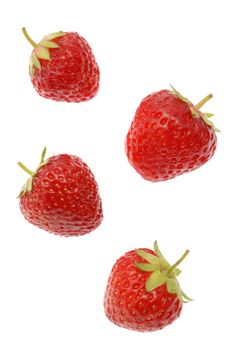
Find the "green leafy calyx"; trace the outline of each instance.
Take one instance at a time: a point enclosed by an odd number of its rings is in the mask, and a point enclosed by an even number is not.
[[[170,265],[161,252],[156,241],[154,243],[154,251],[156,255],[151,254],[143,250],[139,249],[136,250],[136,253],[146,261],[146,263],[140,263],[136,262],[135,265],[137,268],[144,272],[152,272],[146,282],[146,288],[147,292],[151,292],[159,286],[166,285],[168,292],[173,294],[177,294],[178,299],[182,302],[187,302],[192,300],[182,290],[176,277],[182,272],[177,267],[184,259],[188,255],[189,251],[187,249],[179,260],[174,264]]]
[[[18,163],[18,164],[24,171],[30,175],[30,177],[25,183],[22,187],[20,193],[19,192],[18,198],[22,196],[27,192],[30,192],[32,189],[32,183],[34,178],[37,174],[40,168],[46,164],[47,164],[48,160],[49,159],[45,160],[46,151],[46,147],[45,147],[42,152],[40,162],[38,166],[35,171],[32,171],[26,167],[23,163],[19,162]]]
[[[208,95],[198,103],[195,105],[194,105],[190,102],[188,98],[184,97],[181,93],[172,86],[171,87],[171,92],[181,100],[186,103],[187,103],[191,111],[193,117],[196,118],[202,118],[204,122],[208,125],[212,127],[215,132],[219,132],[220,130],[214,126],[213,122],[209,119],[211,118],[215,115],[211,113],[204,113],[200,111],[200,108],[209,100],[214,96],[211,94]]]
[[[42,69],[40,61],[40,59],[46,60],[50,60],[50,49],[54,49],[59,47],[59,45],[55,42],[53,40],[59,37],[66,35],[67,34],[61,31],[50,34],[44,37],[38,44],[33,41],[27,32],[25,28],[21,28],[24,35],[31,45],[32,45],[34,49],[30,59],[29,72],[32,78],[33,77],[35,73],[35,69],[40,70]]]

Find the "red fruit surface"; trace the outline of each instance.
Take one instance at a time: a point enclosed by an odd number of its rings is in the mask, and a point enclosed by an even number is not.
[[[91,48],[86,40],[76,32],[67,32],[62,36],[61,36],[51,40],[60,47],[49,49],[50,59],[43,59],[39,57],[41,68],[40,70],[35,67],[33,76],[31,76],[32,83],[38,94],[46,98],[58,101],[77,102],[87,101],[95,96],[99,88],[100,72]],[[37,49],[34,49],[33,53],[35,53]]]
[[[180,315],[182,308],[182,303],[178,298],[176,294],[169,293],[166,285],[159,286],[151,292],[147,292],[145,286],[147,280],[152,272],[144,272],[135,266],[135,262],[143,263],[147,262],[142,257],[138,256],[134,249],[122,256],[114,265],[109,278],[104,299],[104,305],[105,313],[109,320],[117,325],[128,329],[142,332],[155,331],[161,329],[175,321]],[[156,255],[152,250],[146,249],[141,250]]]
[[[75,236],[87,234],[97,228],[103,219],[102,206],[97,184],[93,175],[89,168],[81,159],[76,156],[64,154],[48,158],[47,163],[38,170],[32,181],[32,190],[24,193],[20,196],[20,208],[26,220],[42,229],[58,235],[67,236]]]
[[[214,128],[206,123],[201,116],[193,116],[191,108],[196,108],[192,104],[181,99],[172,92],[168,90],[164,90],[154,93],[144,98],[137,110],[133,121],[127,135],[126,144],[126,151],[129,162],[141,176],[147,180],[154,182],[162,181],[174,178],[176,176],[196,169],[208,161],[213,155],[216,149],[216,145],[217,141]]]

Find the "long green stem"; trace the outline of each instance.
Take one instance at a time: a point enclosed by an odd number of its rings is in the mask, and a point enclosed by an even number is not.
[[[38,46],[37,43],[34,42],[31,38],[27,32],[25,27],[23,27],[22,30],[23,33],[26,38],[31,45],[35,48]]]
[[[36,173],[32,171],[26,167],[23,163],[19,162],[18,161],[18,165],[27,173],[31,176],[33,177],[35,174]]]
[[[169,273],[170,273],[175,270],[175,269],[185,258],[189,253],[189,250],[186,250],[185,252],[178,261],[169,268],[167,272],[167,275],[169,275]]]
[[[210,94],[207,96],[198,103],[195,105],[195,108],[199,110],[205,103],[213,97],[213,94]]]

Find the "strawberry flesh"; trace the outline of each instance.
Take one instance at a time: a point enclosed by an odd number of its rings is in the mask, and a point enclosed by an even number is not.
[[[134,264],[147,262],[133,250],[122,256],[114,265],[109,278],[104,299],[104,305],[105,313],[109,320],[119,326],[132,330],[143,332],[155,331],[161,329],[175,321],[180,315],[182,308],[182,303],[178,298],[176,294],[172,294],[167,291],[166,285],[163,285],[150,292],[146,292],[145,285],[147,280],[152,272],[143,272]],[[154,255],[154,251],[147,249],[141,249]]]
[[[103,219],[101,198],[99,194],[98,187],[93,174],[89,168],[81,159],[76,156],[64,154],[55,156],[49,158],[47,163],[39,169],[32,182],[32,190],[20,196],[20,209],[26,219],[31,223],[43,229],[52,233],[64,236],[75,236],[87,234],[97,228]]]
[[[146,97],[141,103],[137,110],[133,121],[127,135],[126,142],[126,151],[129,162],[141,176],[147,180],[154,182],[162,181],[174,178],[176,176],[196,169],[208,161],[213,155],[216,149],[217,139],[213,128],[205,123],[203,118],[193,116],[191,109],[192,104],[182,100],[169,90],[164,90],[154,93]]]
[[[33,85],[37,92],[42,96],[46,98],[58,101],[77,102],[87,101],[95,96],[98,90],[100,76],[99,69],[94,56],[92,50],[87,41],[76,32],[69,32],[62,36],[61,36],[52,40],[60,47],[49,50],[50,56],[49,60],[40,58],[41,69],[35,69],[34,75],[31,78]]]

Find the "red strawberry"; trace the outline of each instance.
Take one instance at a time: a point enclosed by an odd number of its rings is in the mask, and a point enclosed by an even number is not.
[[[117,325],[128,329],[142,332],[159,330],[170,324],[179,317],[182,309],[182,303],[191,300],[181,289],[176,277],[181,272],[177,267],[190,251],[187,250],[184,254],[174,265],[170,265],[163,256],[158,247],[157,242],[154,242],[154,251],[147,249],[141,249],[130,251],[121,257],[114,265],[109,278],[104,299],[104,306],[106,315],[108,319]]]
[[[156,182],[171,179],[178,175],[191,171],[199,167],[209,160],[213,155],[216,149],[216,145],[217,141],[215,131],[218,131],[210,120],[213,115],[209,113],[201,113],[200,108],[212,97],[212,93],[195,106],[186,98],[181,95],[178,91],[172,88],[172,91],[164,90],[154,93],[144,98],[137,110],[126,139],[126,152],[130,163],[142,177],[149,181]]]
[[[44,149],[39,166],[34,172],[25,167],[21,162],[17,164],[31,176],[22,188],[20,194],[20,208],[26,220],[42,229],[58,235],[67,236],[75,236],[87,234],[97,228],[100,224],[103,218],[102,211],[102,205],[97,184],[93,175],[89,168],[79,157],[65,154],[53,156],[45,160],[46,149]]]
[[[44,37],[39,44],[35,43],[28,35],[24,27],[22,30],[25,36],[34,48],[31,57],[29,71],[33,85],[37,92],[42,96],[46,98],[58,101],[75,102],[80,102],[88,100],[94,97],[98,91],[100,74],[98,66],[96,62],[92,51],[87,41],[76,32],[58,32],[50,34]]]

